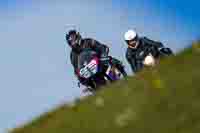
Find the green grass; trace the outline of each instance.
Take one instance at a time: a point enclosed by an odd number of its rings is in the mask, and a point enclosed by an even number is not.
[[[200,45],[196,44],[191,48],[186,49],[175,57],[171,57],[161,61],[160,65],[154,68],[147,68],[133,77],[129,77],[127,80],[123,80],[107,86],[96,94],[95,96],[91,96],[76,102],[75,105],[64,105],[40,116],[26,125],[12,130],[12,133],[199,133],[200,131]]]

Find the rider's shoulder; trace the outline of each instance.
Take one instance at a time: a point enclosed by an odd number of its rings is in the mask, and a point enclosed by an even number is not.
[[[163,46],[163,45],[160,41],[156,40],[153,40],[145,36],[144,37],[143,36],[141,40],[145,43],[143,44],[147,44],[152,45],[159,47]]]
[[[84,38],[84,42],[94,45],[100,44],[100,42],[93,38]]]
[[[155,41],[145,36],[141,37],[140,36],[140,40],[144,41],[145,42],[152,43],[156,42]]]
[[[88,38],[84,38],[81,40],[87,41],[91,41],[95,40],[95,39],[87,37]]]
[[[85,43],[90,43],[94,40],[91,38],[84,38],[81,40]]]

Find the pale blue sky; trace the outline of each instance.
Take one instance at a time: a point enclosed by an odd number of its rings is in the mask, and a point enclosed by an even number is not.
[[[0,132],[3,132],[3,129],[9,128],[23,123],[63,102],[70,101],[81,95],[81,91],[77,86],[77,82],[73,74],[72,68],[69,59],[69,47],[65,44],[64,35],[68,25],[74,24],[80,29],[83,36],[92,37],[104,43],[108,43],[111,48],[111,54],[121,59],[125,64],[130,75],[130,68],[125,59],[124,54],[126,47],[123,41],[123,33],[129,28],[136,28],[141,35],[145,35],[153,39],[162,41],[175,51],[180,49],[199,36],[198,27],[200,23],[199,14],[192,13],[188,6],[195,7],[196,4],[183,4],[183,5],[175,3],[170,0],[166,3],[153,0],[135,0],[134,3],[128,0],[123,2],[119,0],[89,1],[90,0],[82,1],[81,0],[69,1],[61,0],[56,2],[42,1],[44,2],[34,1],[30,1],[11,0],[0,2],[0,61],[0,80],[1,82],[0,87],[1,91],[0,96]]]

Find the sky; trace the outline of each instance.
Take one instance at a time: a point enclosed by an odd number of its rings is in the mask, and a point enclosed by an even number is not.
[[[65,33],[72,25],[76,25],[80,31],[83,37],[91,37],[109,45],[111,50],[111,54],[123,61],[129,74],[132,74],[129,66],[125,58],[126,45],[123,40],[123,35],[129,28],[136,29],[141,36],[146,36],[154,40],[162,41],[166,46],[171,47],[173,51],[178,52],[200,36],[198,29],[200,22],[200,15],[197,10],[200,2],[194,1],[189,3],[185,0],[179,1],[170,0],[166,1],[150,0],[104,0],[100,1],[94,0],[69,0],[49,1],[45,0],[41,1],[37,0],[8,0],[6,1],[0,1],[0,61],[0,87],[1,91],[0,96],[0,133],[29,121],[42,113],[54,108],[63,103],[71,101],[78,97],[82,96],[81,89],[77,87],[77,83],[69,58],[69,54],[70,50],[65,41]]]

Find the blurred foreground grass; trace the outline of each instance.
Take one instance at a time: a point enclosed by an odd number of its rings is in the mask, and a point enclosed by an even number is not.
[[[184,51],[174,57],[170,57],[162,61],[160,65],[155,68],[151,69],[150,68],[146,69],[134,77],[130,77],[126,80],[119,81],[114,84],[106,86],[103,90],[97,93],[96,96],[91,96],[79,101],[74,104],[67,104],[42,115],[24,126],[12,130],[12,133],[199,133],[200,131],[200,46],[197,42],[192,47],[184,50]]]

